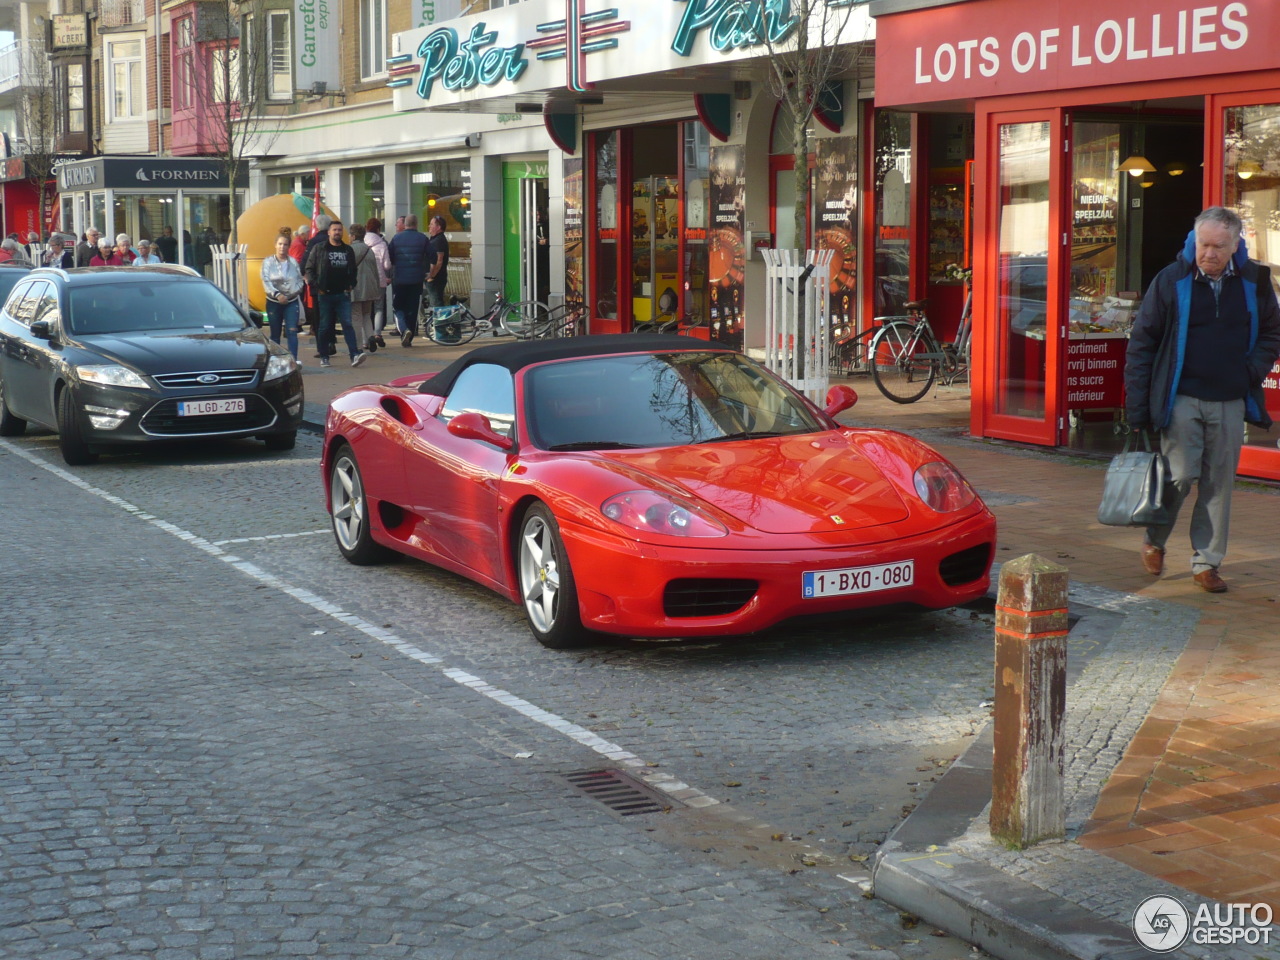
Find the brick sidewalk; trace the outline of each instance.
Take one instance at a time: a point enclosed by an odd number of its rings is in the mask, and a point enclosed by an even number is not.
[[[849,419],[912,431],[920,430],[982,490],[1030,500],[992,506],[999,519],[999,560],[1034,552],[1068,566],[1072,579],[1195,607],[1202,615],[1147,719],[1107,783],[1080,844],[1203,897],[1232,902],[1266,902],[1280,914],[1280,613],[1280,544],[1274,534],[1280,503],[1275,491],[1256,484],[1238,484],[1233,500],[1232,538],[1222,573],[1232,589],[1221,596],[1204,593],[1191,582],[1186,516],[1171,539],[1166,574],[1157,580],[1143,572],[1138,553],[1141,531],[1101,526],[1094,520],[1105,464],[1037,453],[1011,445],[983,444],[967,438],[967,397],[945,392],[899,409],[880,398],[872,384],[856,382],[861,398]],[[957,440],[938,439],[938,431],[955,433]]]
[[[999,561],[1034,552],[1067,566],[1073,580],[1192,606],[1202,612],[1199,624],[1175,665],[1149,716],[1110,779],[1080,841],[1081,845],[1197,894],[1225,902],[1267,902],[1280,914],[1280,647],[1276,604],[1280,597],[1280,551],[1274,533],[1280,501],[1273,490],[1249,483],[1236,487],[1230,550],[1222,571],[1232,590],[1219,596],[1202,593],[1191,581],[1185,516],[1171,539],[1166,575],[1156,580],[1143,572],[1138,553],[1140,531],[1105,527],[1094,520],[1105,464],[1014,445],[980,442],[968,437],[969,395],[964,388],[940,388],[914,405],[896,405],[882,398],[868,379],[852,380],[861,400],[842,420],[921,433],[986,493],[999,520]],[[306,367],[309,407],[352,385],[439,368],[466,348],[442,348],[420,340],[410,349],[391,344],[358,369]]]

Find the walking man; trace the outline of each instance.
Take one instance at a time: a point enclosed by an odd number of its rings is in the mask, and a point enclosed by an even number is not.
[[[352,367],[360,365],[368,356],[358,347],[352,326],[350,294],[357,282],[357,270],[353,248],[342,241],[343,225],[335,220],[329,224],[326,242],[313,246],[307,258],[305,276],[316,292],[318,304],[319,328],[316,339],[321,355],[321,367],[330,367],[329,356],[336,351],[336,324],[341,323]]]
[[[428,237],[417,229],[418,223],[416,215],[409,214],[404,217],[405,229],[395,234],[389,242],[389,251],[393,270],[392,283],[392,303],[397,327],[403,348],[411,346],[417,326],[419,308],[428,267],[432,255],[429,251]]]
[[[1240,217],[1232,210],[1213,206],[1199,214],[1176,261],[1156,275],[1143,301],[1129,341],[1125,373],[1127,419],[1131,428],[1159,430],[1160,447],[1169,462],[1173,484],[1167,502],[1171,517],[1169,525],[1148,527],[1141,550],[1144,569],[1156,577],[1163,572],[1166,544],[1179,510],[1194,481],[1199,484],[1190,526],[1192,578],[1201,589],[1216,594],[1228,589],[1218,570],[1226,553],[1231,497],[1246,421],[1265,430],[1271,426],[1260,387],[1280,352],[1280,310],[1267,267],[1247,258]]]

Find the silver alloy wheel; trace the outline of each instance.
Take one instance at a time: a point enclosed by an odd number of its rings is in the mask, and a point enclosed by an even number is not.
[[[554,533],[542,517],[535,514],[526,519],[521,536],[519,563],[521,590],[528,616],[535,629],[544,634],[551,631],[556,622],[560,589],[559,561]]]
[[[330,507],[335,534],[342,548],[347,551],[354,551],[359,544],[365,518],[365,500],[360,476],[354,461],[350,456],[344,455],[337,460],[332,471],[330,489]]]

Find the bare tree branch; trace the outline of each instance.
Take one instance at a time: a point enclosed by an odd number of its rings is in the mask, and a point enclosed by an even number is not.
[[[52,190],[50,184],[57,155],[59,112],[53,87],[54,81],[51,64],[42,43],[28,40],[20,49],[19,80],[26,91],[22,98],[20,153],[24,159],[26,179],[34,186],[37,198],[38,228],[43,236],[51,217]]]
[[[197,111],[211,120],[206,141],[211,153],[222,161],[228,184],[230,231],[228,243],[235,243],[238,212],[237,184],[250,159],[268,153],[281,132],[279,109],[289,101],[271,99],[271,51],[267,25],[267,14],[279,8],[269,7],[264,0],[216,0],[200,4],[202,21],[201,37],[206,41],[197,51],[208,48],[210,58],[204,83],[194,83],[190,98]],[[204,76],[204,71],[195,70],[193,79]]]
[[[810,201],[808,165],[808,130],[820,99],[828,87],[856,71],[864,52],[863,37],[853,38],[844,36],[855,10],[868,0],[738,0],[747,16],[754,14],[759,39],[768,51],[769,68],[768,79],[770,93],[784,105],[791,121],[795,192],[794,226],[797,242],[803,244]],[[767,20],[773,29],[765,29]]]
[[[810,124],[820,100],[830,86],[855,73],[864,51],[864,37],[845,36],[855,10],[868,0],[736,0],[743,20],[768,52],[768,81],[771,94],[783,104],[790,119],[794,166],[794,235],[797,245],[804,247],[811,204],[810,176],[808,166]],[[796,342],[805,342],[803,293],[801,289]],[[797,357],[798,375],[803,379],[805,358],[802,350]]]

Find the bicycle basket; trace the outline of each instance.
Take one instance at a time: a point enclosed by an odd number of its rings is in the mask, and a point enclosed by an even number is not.
[[[457,343],[461,338],[462,307],[458,305],[448,305],[434,308],[432,319],[434,330],[433,339],[439,343]]]

